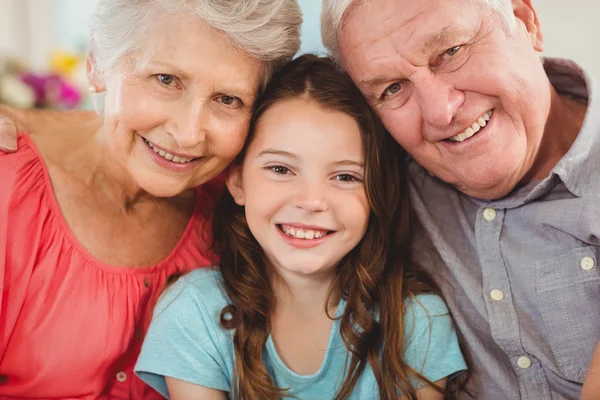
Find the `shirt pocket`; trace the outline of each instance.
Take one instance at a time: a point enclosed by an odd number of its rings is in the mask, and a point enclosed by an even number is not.
[[[589,367],[591,356],[600,338],[600,273],[598,267],[598,248],[589,246],[574,249],[565,254],[536,262],[536,292],[550,345],[557,367],[567,379],[582,383]]]

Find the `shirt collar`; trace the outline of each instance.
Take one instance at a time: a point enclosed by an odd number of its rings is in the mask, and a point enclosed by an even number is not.
[[[543,64],[550,81],[559,94],[567,95],[588,100],[588,106],[582,127],[576,139],[568,151],[552,170],[551,175],[543,181],[550,181],[553,175],[558,176],[572,194],[579,197],[587,195],[600,193],[600,181],[597,177],[600,169],[600,97],[600,90],[592,76],[575,63],[567,60],[547,58]]]

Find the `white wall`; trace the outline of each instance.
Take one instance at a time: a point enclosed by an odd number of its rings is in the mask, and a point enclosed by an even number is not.
[[[534,0],[534,4],[537,10],[542,26],[542,30],[545,36],[545,55],[574,59],[600,78],[600,0]]]
[[[25,58],[36,68],[43,67],[51,50],[60,47],[75,51],[86,43],[87,23],[91,9],[97,0],[0,0],[0,55],[8,53]],[[544,54],[572,58],[580,62],[600,77],[600,47],[597,43],[600,38],[600,0],[533,0],[538,12],[546,38],[546,50]],[[306,52],[322,51],[319,29],[320,0],[298,0],[305,14],[305,23],[303,27],[303,42],[301,51]]]

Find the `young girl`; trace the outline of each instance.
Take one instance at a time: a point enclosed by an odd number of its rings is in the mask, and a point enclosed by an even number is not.
[[[174,399],[277,399],[287,396],[306,399],[442,399],[449,378],[466,368],[447,308],[430,283],[410,263],[410,214],[403,162],[398,146],[386,133],[355,86],[329,60],[308,55],[298,58],[276,75],[259,100],[246,147],[228,173],[228,193],[214,212],[214,238],[219,259],[219,268],[197,270],[181,278],[161,297],[135,369],[140,377],[165,396]]]

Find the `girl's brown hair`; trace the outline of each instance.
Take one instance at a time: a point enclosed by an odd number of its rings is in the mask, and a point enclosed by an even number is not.
[[[371,366],[379,388],[381,399],[417,398],[410,378],[419,378],[429,385],[433,384],[408,366],[403,360],[405,300],[417,294],[435,291],[430,279],[412,264],[410,257],[411,235],[411,216],[403,151],[385,130],[359,91],[348,77],[337,69],[330,60],[306,54],[296,59],[276,74],[258,100],[252,120],[246,147],[251,143],[262,115],[274,105],[287,99],[302,98],[316,102],[322,108],[343,113],[353,117],[360,129],[364,154],[366,192],[371,211],[367,230],[362,240],[341,262],[329,294],[340,293],[347,303],[340,321],[340,333],[349,352],[349,369],[335,399],[345,399],[349,397],[367,364]],[[235,359],[233,392],[236,399],[251,400],[279,399],[286,396],[286,389],[275,386],[263,361],[263,352],[270,330],[270,317],[275,308],[275,296],[266,269],[267,264],[263,251],[249,230],[243,208],[236,204],[227,191],[214,212],[213,234],[224,286],[231,303],[222,310],[220,322],[224,328],[234,330]],[[245,148],[235,162],[242,163]]]

